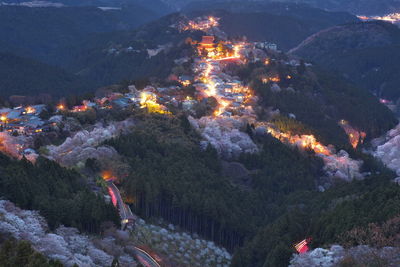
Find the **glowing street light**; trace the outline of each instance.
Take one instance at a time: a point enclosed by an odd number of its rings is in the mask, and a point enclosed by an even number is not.
[[[63,109],[64,111],[65,107],[63,104],[59,104],[57,107],[57,109],[62,111]]]
[[[108,180],[114,179],[114,177],[111,171],[107,170],[103,170],[105,171],[102,171],[101,175],[103,179],[107,181]]]

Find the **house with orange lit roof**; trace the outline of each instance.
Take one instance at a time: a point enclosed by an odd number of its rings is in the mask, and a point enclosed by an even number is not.
[[[202,49],[210,50],[214,49],[215,41],[215,37],[213,36],[204,36],[203,35],[202,40],[199,44]]]

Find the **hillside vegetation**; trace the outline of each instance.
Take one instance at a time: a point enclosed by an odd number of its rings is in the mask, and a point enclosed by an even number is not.
[[[95,90],[97,86],[107,85],[125,78],[125,74],[128,64],[120,58],[122,68],[114,68],[115,64],[106,70],[114,70],[109,74],[116,79],[99,79],[99,77],[108,77],[105,73],[101,72],[94,76],[83,77],[75,75],[79,70],[69,68],[77,59],[76,54],[83,55],[75,51],[82,51],[82,41],[87,39],[96,34],[126,30],[131,30],[139,26],[159,17],[167,11],[154,11],[148,7],[132,3],[128,5],[121,3],[121,9],[104,11],[94,6],[74,6],[58,8],[50,7],[33,8],[21,6],[0,6],[0,33],[2,37],[0,41],[0,96],[7,97],[11,95],[26,95],[33,96],[44,93],[56,96],[63,96]],[[133,68],[132,72],[139,71]],[[103,53],[100,57],[104,57]]]
[[[59,166],[57,163],[44,159],[39,159],[35,165],[26,160],[18,161],[9,158],[0,153],[0,193],[3,198],[11,201],[20,207],[26,209],[39,210],[40,214],[45,217],[50,227],[54,229],[61,225],[77,228],[82,231],[92,233],[99,233],[101,222],[110,221],[119,224],[119,218],[117,212],[113,206],[105,202],[103,197],[96,194],[90,191],[86,181],[77,172],[68,170]]]
[[[130,80],[154,77],[160,80],[164,80],[171,74],[171,70],[175,65],[174,60],[192,55],[193,50],[191,45],[185,43],[185,40],[189,37],[200,40],[202,32],[179,32],[178,29],[171,27],[182,19],[181,14],[172,14],[138,28],[137,30],[110,33],[97,35],[87,39],[83,42],[81,47],[74,52],[74,63],[70,65],[68,69],[72,70],[82,77],[93,80],[103,85],[119,82],[123,80]],[[150,57],[147,49],[160,49],[156,55]]]
[[[266,107],[273,107],[279,110],[282,115],[294,114],[298,120],[312,129],[312,133],[317,134],[324,143],[328,143],[340,146],[345,143],[346,137],[338,122],[343,119],[350,122],[354,127],[367,133],[367,138],[374,138],[378,137],[396,125],[397,121],[395,117],[390,110],[380,103],[372,94],[353,85],[340,77],[316,68],[310,68],[307,72],[302,73],[299,67],[295,70],[287,65],[274,62],[266,66],[260,63],[245,65],[238,73],[241,78],[250,83],[252,87],[261,98],[262,104]],[[283,90],[275,93],[272,88],[273,84],[263,84],[259,78],[261,76],[270,74],[275,72],[280,78],[279,86]]]
[[[122,179],[121,187],[130,199],[134,200],[135,211],[145,218],[162,218],[189,231],[215,241],[232,250],[242,247],[235,255],[233,266],[287,266],[293,251],[292,243],[312,235],[315,247],[340,241],[341,235],[354,228],[364,226],[371,222],[379,223],[400,214],[399,189],[390,182],[393,174],[375,163],[366,167],[374,172],[379,171],[381,175],[373,175],[366,180],[349,183],[340,183],[323,193],[315,191],[315,179],[320,175],[321,163],[312,153],[302,152],[283,144],[270,136],[252,137],[261,148],[259,153],[251,155],[242,155],[238,161],[250,172],[250,183],[246,186],[235,181],[223,171],[223,164],[214,149],[209,146],[204,152],[198,148],[198,135],[193,132],[185,118],[166,117],[159,115],[137,117],[138,123],[133,133],[107,142],[120,153],[135,171]]]
[[[79,46],[79,42],[90,34],[132,29],[149,21],[158,18],[159,15],[143,7],[133,5],[119,10],[102,11],[100,8],[92,7],[34,8],[15,6],[0,6],[0,34],[2,38],[0,42],[0,51],[5,52],[10,52],[17,55],[37,59],[46,63],[63,66],[69,61],[72,47]]]
[[[273,220],[281,211],[276,205],[290,194],[298,190],[313,190],[313,180],[318,171],[319,163],[314,159],[306,157],[270,137],[260,140],[267,149],[258,158],[257,162],[263,163],[255,167],[263,170],[254,179],[251,192],[247,192],[234,185],[230,179],[222,174],[222,164],[215,150],[210,147],[203,152],[198,145],[199,140],[184,118],[180,120],[160,117],[145,118],[132,134],[107,142],[126,158],[135,171],[123,180],[122,186],[129,196],[137,200],[136,211],[144,217],[161,217],[190,231],[196,232],[221,244],[233,249],[240,245],[246,237],[255,233],[254,229],[268,221]],[[297,177],[296,181],[289,182],[293,176]],[[266,204],[269,203],[268,207],[260,208]],[[270,166],[263,169],[261,165]],[[270,160],[274,162],[272,166]]]
[[[400,93],[398,86],[400,79],[398,75],[399,68],[397,64],[392,64],[399,58],[400,36],[400,30],[397,26],[383,22],[365,22],[333,27],[311,36],[291,52],[315,63],[331,71],[335,71],[362,88],[366,88],[378,96],[384,98],[396,100],[400,97]]]
[[[60,267],[64,266],[58,261],[53,260],[49,260],[44,256],[38,252],[33,249],[30,244],[26,241],[18,241],[11,239],[7,239],[7,237],[0,236],[0,266],[30,266],[53,267]]]
[[[77,76],[69,73],[63,69],[45,64],[33,59],[25,58],[6,53],[0,53],[0,96],[5,97],[12,95],[19,95],[36,96],[40,94],[50,94],[54,96],[64,96],[70,94],[76,94],[91,90],[93,90],[94,83]]]

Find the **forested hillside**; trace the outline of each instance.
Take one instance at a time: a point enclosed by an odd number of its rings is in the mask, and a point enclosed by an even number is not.
[[[190,231],[196,232],[221,244],[233,249],[240,245],[245,238],[254,234],[254,229],[268,221],[274,220],[282,211],[277,204],[295,191],[312,190],[314,178],[317,174],[320,163],[311,157],[303,157],[300,153],[269,137],[259,140],[266,149],[251,163],[253,169],[259,169],[259,175],[255,176],[252,182],[250,191],[244,190],[227,177],[222,174],[221,161],[218,157],[216,152],[211,146],[204,151],[198,147],[199,138],[193,131],[185,118],[175,119],[155,116],[145,119],[132,134],[118,138],[106,143],[115,147],[117,151],[126,157],[131,166],[135,171],[123,180],[122,186],[128,195],[137,200],[136,211],[144,217],[159,216]],[[297,177],[292,182],[291,177]],[[270,165],[272,159],[274,164]]]
[[[79,77],[75,75],[78,70],[69,67],[77,60],[77,55],[82,56],[86,51],[79,53],[75,51],[81,51],[82,41],[87,39],[94,34],[127,30],[133,29],[163,15],[165,11],[154,11],[147,7],[131,3],[127,5],[122,3],[117,9],[103,11],[95,6],[49,7],[34,8],[23,6],[0,6],[0,35],[3,36],[0,41],[0,77],[1,81],[0,90],[0,95],[5,97],[16,94],[32,96],[45,93],[55,96],[62,96],[81,93],[91,90],[95,90],[97,86],[107,85],[125,78],[124,72],[127,65],[123,59],[120,64],[125,67],[115,69],[113,74],[108,74],[116,78],[102,80],[98,78],[106,76],[103,72],[87,77]]]
[[[153,19],[158,18],[159,14],[153,12],[143,7],[132,5],[119,10],[114,10],[104,11],[96,7],[87,7],[35,8],[16,6],[0,6],[0,34],[3,36],[0,42],[0,52],[9,52],[21,56],[34,58],[53,65],[65,66],[69,61],[72,47],[77,48],[80,41],[92,34],[123,30],[133,29]]]
[[[97,35],[84,41],[79,49],[73,54],[75,63],[68,67],[82,77],[96,81],[104,85],[119,82],[123,80],[131,80],[145,78],[155,78],[161,80],[165,80],[171,73],[172,69],[175,65],[174,60],[193,55],[193,51],[192,46],[184,42],[189,37],[200,40],[201,36],[201,32],[181,32],[172,26],[178,23],[183,17],[179,14],[172,14],[141,27],[136,30]],[[155,52],[150,57],[149,50]]]
[[[342,235],[356,227],[361,227],[373,222],[380,223],[399,214],[399,189],[390,182],[394,175],[378,164],[371,158],[364,157],[365,169],[380,174],[371,176],[367,180],[348,183],[340,183],[323,193],[315,191],[315,180],[321,173],[322,162],[311,153],[303,152],[287,146],[270,136],[254,136],[253,140],[263,148],[259,153],[251,155],[244,154],[237,161],[246,169],[250,171],[248,178],[250,182],[242,183],[227,174],[215,150],[209,146],[204,152],[198,148],[199,137],[191,128],[185,118],[171,118],[155,115],[141,117],[133,133],[107,142],[121,154],[135,171],[122,179],[121,187],[129,199],[133,199],[135,211],[145,218],[160,217],[185,229],[215,241],[233,250],[240,246],[244,246],[235,257],[233,266],[286,266],[293,252],[293,243],[307,236],[313,236],[316,247],[335,242],[339,242]],[[354,221],[354,216],[360,219]]]
[[[396,125],[397,121],[394,115],[371,94],[347,82],[341,78],[315,68],[303,73],[300,66],[295,70],[287,65],[274,62],[266,66],[260,63],[245,65],[237,74],[244,80],[250,83],[252,87],[261,98],[261,102],[267,107],[273,107],[279,110],[283,115],[294,114],[297,120],[310,127],[309,133],[314,133],[325,143],[334,144],[340,146],[346,142],[346,136],[338,122],[343,119],[349,122],[358,129],[366,132],[369,139],[378,137]],[[275,73],[280,80],[279,84],[281,91],[277,92],[272,83],[265,84],[259,79]]]
[[[5,97],[16,95],[37,96],[41,94],[49,94],[55,96],[62,96],[70,94],[78,94],[92,90],[96,83],[72,74],[60,68],[48,65],[33,59],[25,58],[6,53],[0,53],[0,96]]]
[[[77,172],[60,167],[57,163],[44,159],[39,159],[35,165],[26,160],[19,161],[13,160],[0,153],[0,193],[3,198],[11,201],[20,207],[26,209],[39,210],[41,215],[45,217],[52,230],[62,224],[68,227],[75,227],[82,231],[93,233],[99,232],[101,223],[106,221],[110,221],[118,225],[119,221],[118,215],[112,204],[106,204],[103,197],[95,194],[89,190],[87,183]]]
[[[293,253],[292,247],[294,240],[301,240],[305,235],[313,237],[313,246],[319,246],[342,242],[341,236],[347,236],[349,230],[365,227],[370,223],[376,223],[380,224],[391,218],[396,217],[399,213],[400,200],[399,198],[400,188],[387,180],[384,175],[377,177],[372,177],[367,181],[338,186],[326,192],[317,194],[304,194],[292,199],[294,204],[288,208],[285,213],[272,223],[263,228],[237,253],[232,266],[272,266],[287,266],[287,261]],[[371,238],[376,232],[372,231],[366,235]],[[391,242],[385,242],[382,246],[391,246]],[[390,235],[395,235],[397,230],[393,229]],[[352,245],[366,244],[361,241]]]
[[[329,70],[337,72],[361,87],[369,90],[380,97],[396,100],[400,97],[400,92],[398,89],[399,78],[398,74],[398,66],[394,64],[399,56],[400,34],[400,30],[397,26],[383,22],[364,22],[334,27],[316,34],[306,40],[291,52],[315,63]]]
[[[6,267],[17,266],[29,266],[52,267],[60,267],[64,266],[59,262],[54,260],[49,260],[41,254],[33,249],[29,243],[25,241],[17,241],[6,237],[0,236],[0,265]]]

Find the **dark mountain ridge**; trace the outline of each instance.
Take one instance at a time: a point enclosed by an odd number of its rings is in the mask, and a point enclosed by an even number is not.
[[[356,23],[333,27],[315,34],[307,39],[297,47],[290,52],[318,64],[325,68],[339,73],[359,86],[368,89],[380,97],[396,100],[400,97],[400,93],[398,89],[398,84],[400,80],[398,73],[400,69],[397,64],[392,64],[400,59],[400,29],[396,26],[389,23],[377,21],[370,22]]]
[[[131,31],[122,31],[95,35],[82,41],[77,49],[73,51],[73,64],[69,65],[67,69],[86,78],[97,81],[99,85],[105,85],[122,81],[144,78],[156,77],[160,79],[165,79],[171,72],[171,68],[175,65],[174,60],[181,58],[188,55],[188,51],[193,48],[189,45],[185,44],[185,40],[189,37],[200,40],[202,32],[181,32],[177,29],[171,26],[183,19],[182,15],[175,13],[164,17]]]
[[[288,1],[293,1],[306,3],[318,8],[330,10],[335,11],[344,11],[359,15],[359,14],[372,15],[381,15],[400,11],[400,2],[396,0],[299,0],[285,0]]]
[[[31,57],[52,65],[63,65],[68,61],[70,52],[68,47],[75,46],[90,34],[132,29],[159,17],[159,15],[143,7],[131,5],[119,10],[114,10],[104,11],[95,7],[34,8],[18,6],[0,6],[0,32],[2,39],[0,42],[0,51],[8,52],[25,57]]]
[[[93,83],[85,79],[72,74],[60,68],[48,65],[33,59],[25,58],[6,53],[0,53],[0,97],[7,97],[11,95],[19,95],[36,96],[40,94],[50,94],[54,96],[63,96],[69,94],[73,94],[82,93],[86,91],[93,90]]]
[[[389,13],[397,12],[400,8],[400,2],[396,0],[285,0],[281,1],[275,0],[250,0],[246,1],[240,1],[244,4],[267,3],[273,3],[277,2],[286,4],[287,3],[294,3],[307,4],[314,7],[327,10],[334,11],[340,11],[349,12],[355,14],[377,15],[381,15]],[[205,1],[201,0],[165,0],[165,2],[172,6],[179,8],[184,8],[188,6],[192,8],[194,7],[197,8],[203,6]],[[223,3],[227,3],[232,2],[227,0],[217,0],[213,2],[217,4]]]

